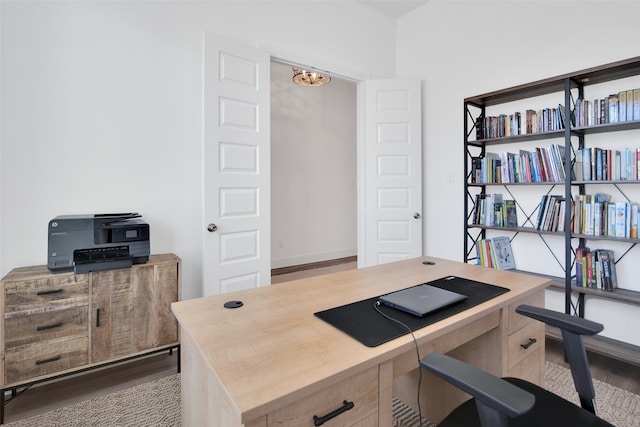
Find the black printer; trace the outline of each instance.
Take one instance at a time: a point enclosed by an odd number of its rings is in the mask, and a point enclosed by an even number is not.
[[[150,252],[149,233],[149,225],[143,221],[138,213],[108,213],[88,215],[65,215],[57,216],[49,222],[48,231],[48,268],[52,271],[67,271],[72,270],[78,274],[101,270],[127,268],[134,264],[140,264],[148,261]]]

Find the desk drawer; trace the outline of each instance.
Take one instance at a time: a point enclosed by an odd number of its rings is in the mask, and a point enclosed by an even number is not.
[[[527,325],[508,337],[509,370],[510,370],[524,359],[530,354],[543,347],[544,341],[544,327],[542,323],[535,321],[527,324]]]
[[[40,344],[34,344],[21,347],[12,351],[7,351],[5,355],[5,384],[29,380],[45,375],[61,372],[76,367],[88,364],[88,336],[79,336],[81,337],[56,339]]]
[[[541,368],[540,357],[544,358],[541,354],[542,350],[539,348],[531,352],[517,364],[510,369],[507,375],[509,377],[513,377],[520,378],[541,386],[543,385],[544,373],[541,369],[544,370],[544,367]]]
[[[41,312],[27,315],[11,317],[4,320],[5,328],[5,350],[28,344],[40,342],[56,338],[81,335],[88,335],[88,305],[74,307],[58,310]]]
[[[314,426],[314,416],[324,417],[344,406],[346,402],[351,402],[353,407],[326,421],[323,425],[327,427],[366,425],[373,419],[377,419],[378,405],[378,367],[376,366],[327,388],[311,396],[299,400],[288,406],[269,414],[267,418],[267,425],[281,427],[288,426],[295,427]]]
[[[544,293],[540,292],[529,296],[509,305],[508,308],[508,334],[510,335],[527,325],[533,322],[537,322],[537,321],[526,316],[520,314],[515,311],[517,307],[522,304],[526,304],[534,306],[543,307],[544,305]]]

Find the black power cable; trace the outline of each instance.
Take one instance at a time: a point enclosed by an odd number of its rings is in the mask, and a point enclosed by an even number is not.
[[[395,322],[400,325],[407,329],[411,336],[413,340],[415,346],[418,363],[418,368],[419,374],[417,394],[417,405],[419,416],[419,423],[420,427],[422,427],[423,423],[423,419],[422,414],[420,403],[420,392],[422,380],[422,370],[420,366],[420,359],[419,347],[416,339],[411,328],[404,323],[382,312],[379,308],[381,304],[380,301],[376,301],[374,305],[374,309],[381,315],[387,319],[391,321]]]

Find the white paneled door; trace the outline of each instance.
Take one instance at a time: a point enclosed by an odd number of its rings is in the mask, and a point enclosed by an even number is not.
[[[204,170],[203,195],[203,296],[251,288],[270,284],[270,79],[270,56],[265,52],[206,32],[204,36],[203,121],[203,166]]]
[[[402,260],[422,256],[422,232],[421,109],[421,89],[419,80],[374,80],[364,83],[364,143],[364,218],[360,218],[365,224],[358,257],[360,267]]]

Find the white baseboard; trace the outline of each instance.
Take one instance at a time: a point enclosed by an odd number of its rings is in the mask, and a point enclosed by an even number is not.
[[[356,248],[319,254],[312,254],[276,259],[272,259],[271,264],[271,268],[274,269],[293,266],[306,264],[330,260],[354,256],[358,255]]]

